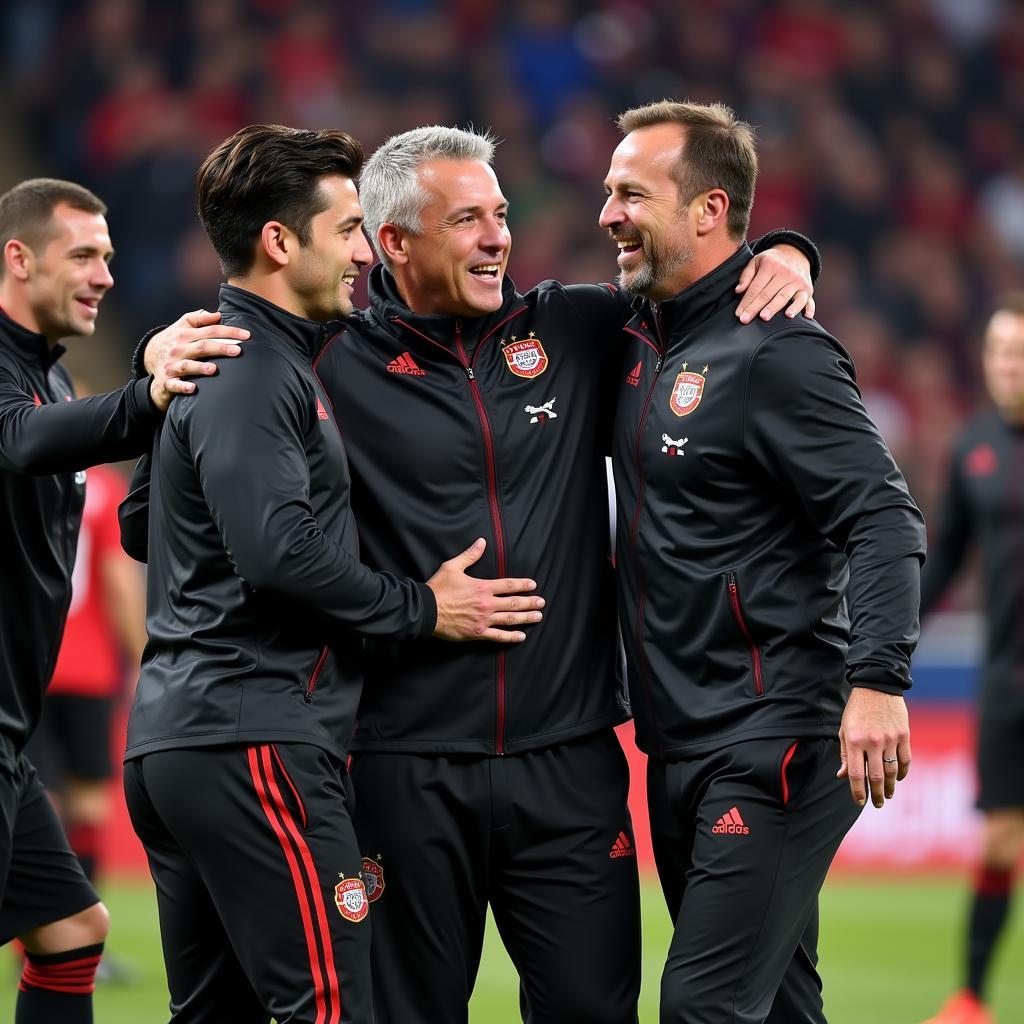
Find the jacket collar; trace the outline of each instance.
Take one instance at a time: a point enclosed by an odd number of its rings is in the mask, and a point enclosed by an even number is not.
[[[479,317],[461,317],[442,314],[418,314],[411,311],[400,295],[393,275],[379,263],[371,269],[368,285],[371,312],[387,324],[392,334],[406,329],[424,336],[449,349],[458,328],[467,351],[472,351],[480,341],[488,336],[521,306],[526,308],[511,279],[505,275],[502,290],[503,299],[501,309]]]
[[[253,293],[226,283],[221,285],[219,292],[219,308],[223,314],[254,318],[268,324],[300,354],[310,362],[314,359],[328,339],[338,332],[343,326],[341,321],[323,323],[297,316]]]
[[[44,372],[48,371],[66,350],[61,344],[49,346],[44,335],[29,330],[10,318],[0,306],[0,338],[21,362],[40,369]]]
[[[735,287],[743,268],[754,255],[749,246],[743,241],[732,257],[676,295],[657,306],[663,328],[669,335],[687,332],[706,320],[731,302],[736,303]]]

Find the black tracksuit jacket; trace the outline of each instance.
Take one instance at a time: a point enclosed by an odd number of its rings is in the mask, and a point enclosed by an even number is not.
[[[1024,702],[1024,426],[1011,424],[993,410],[973,418],[964,428],[954,445],[948,482],[937,517],[938,531],[922,579],[922,615],[930,610],[958,570],[971,543],[977,543],[981,553],[987,638],[981,693],[983,700],[997,702],[992,706],[1021,707]]]
[[[134,458],[146,450],[161,416],[149,398],[150,378],[141,379],[117,391],[72,402],[73,394],[68,374],[57,362],[63,347],[48,348],[45,338],[18,325],[0,311],[0,532],[5,540],[0,583],[0,765],[10,770],[38,721],[44,693],[56,661],[71,596],[71,582],[85,493],[85,468],[103,462]]]
[[[613,385],[621,352],[621,329],[631,311],[618,288],[600,285],[565,286],[549,281],[522,295],[507,278],[501,310],[478,319],[413,314],[398,296],[391,274],[378,265],[370,274],[371,309],[354,315],[317,361],[316,370],[332,400],[351,457],[353,506],[367,563],[398,574],[423,577],[481,535],[489,542],[484,556],[469,572],[482,577],[532,577],[546,600],[543,622],[527,628],[527,641],[508,649],[483,642],[452,645],[429,639],[401,643],[375,637],[366,643],[365,683],[352,750],[505,754],[545,747],[622,722],[629,713],[617,681],[614,587],[608,530],[606,465],[614,407]]]
[[[918,633],[919,580],[925,542],[923,521],[885,444],[863,408],[849,355],[815,322],[802,318],[741,325],[733,315],[735,283],[751,252],[744,244],[731,259],[656,310],[639,312],[629,326],[614,441],[621,618],[639,746],[651,755],[668,759],[697,756],[738,740],[783,736],[835,736],[851,684],[898,694],[909,685],[909,661]]]
[[[176,398],[153,447],[151,467],[144,459],[136,473],[142,489],[134,489],[122,510],[122,539],[130,553],[146,558],[148,500],[148,643],[129,724],[126,759],[165,749],[273,741],[307,742],[343,757],[359,695],[361,642],[358,634],[407,637],[433,632],[437,607],[427,585],[369,570],[359,562],[356,530],[350,507],[350,480],[343,441],[328,398],[310,366],[337,326],[301,319],[244,290],[226,285],[220,291],[222,322],[252,332],[240,358],[221,360],[217,376],[202,379],[194,395]]]

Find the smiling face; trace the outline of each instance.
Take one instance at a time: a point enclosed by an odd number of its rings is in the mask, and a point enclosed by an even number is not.
[[[511,247],[511,237],[507,222],[508,205],[491,167],[483,161],[434,159],[419,166],[419,182],[430,199],[422,211],[418,233],[401,232],[401,251],[391,253],[393,271],[404,299],[414,312],[476,317],[498,310],[502,303],[502,283]]]
[[[88,336],[94,333],[99,304],[113,283],[109,265],[113,252],[106,220],[101,214],[78,210],[63,202],[54,207],[49,240],[30,254],[26,296],[27,307],[35,322],[33,326],[52,343],[66,336]]]
[[[1007,419],[1016,423],[1024,422],[1024,315],[1005,309],[996,313],[990,321],[984,342],[983,363],[986,385],[995,404]]]
[[[657,301],[671,297],[688,285],[687,266],[692,260],[696,234],[691,222],[692,203],[681,202],[674,170],[678,163],[684,142],[684,131],[679,125],[667,123],[638,129],[629,133],[614,151],[605,183],[607,198],[599,219],[618,246],[619,283],[624,288]]]
[[[328,207],[311,219],[309,244],[296,248],[287,265],[288,284],[294,298],[294,310],[306,318],[323,322],[347,316],[352,312],[353,285],[361,270],[372,263],[373,255],[362,228],[362,213],[355,184],[350,178],[333,175],[321,178],[318,186]]]

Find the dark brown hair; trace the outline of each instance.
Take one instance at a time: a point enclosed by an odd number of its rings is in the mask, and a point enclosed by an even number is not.
[[[216,251],[226,277],[239,276],[250,269],[255,257],[255,246],[267,221],[278,220],[295,232],[301,245],[309,244],[311,219],[327,208],[327,200],[319,187],[319,179],[334,174],[356,179],[365,157],[359,141],[339,130],[301,130],[278,125],[252,125],[242,129],[216,147],[207,157],[197,172],[197,206],[200,219]]]
[[[36,251],[42,248],[58,233],[53,217],[54,208],[63,203],[74,209],[93,214],[106,215],[107,206],[88,189],[72,182],[49,178],[34,178],[21,182],[0,197],[0,247],[15,238]],[[0,261],[0,278],[5,270]]]
[[[681,203],[688,203],[701,193],[716,188],[724,189],[730,200],[727,216],[727,227],[730,237],[739,240],[745,237],[749,223],[758,168],[754,130],[748,123],[738,120],[732,109],[720,103],[708,104],[664,100],[628,110],[616,120],[624,135],[641,128],[667,123],[676,123],[684,129],[685,141],[680,159],[674,171]]]

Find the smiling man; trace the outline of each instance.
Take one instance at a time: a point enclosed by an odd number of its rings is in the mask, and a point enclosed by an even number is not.
[[[31,179],[0,196],[0,446],[0,530],[5,540],[0,602],[0,944],[20,937],[27,954],[16,1011],[19,1024],[76,1024],[92,1020],[92,985],[107,929],[107,913],[74,856],[24,748],[39,719],[44,691],[52,674],[71,597],[71,579],[85,496],[87,466],[134,457],[146,449],[174,391],[186,390],[182,381],[166,381],[167,356],[156,359],[156,375],[103,395],[75,401],[69,377],[59,363],[64,338],[93,335],[101,301],[113,284],[110,268],[113,250],[102,201],[78,184],[54,179]],[[163,353],[170,338],[188,361],[230,347],[207,339],[205,327],[217,319],[195,312],[161,335],[153,347]],[[221,337],[243,339],[245,332],[217,330]]]
[[[547,283],[521,294],[505,275],[512,243],[506,199],[491,165],[495,147],[488,136],[436,125],[405,132],[385,142],[366,163],[359,184],[368,230],[383,263],[370,273],[370,309],[354,314],[316,363],[351,454],[353,504],[367,563],[392,573],[414,574],[456,537],[486,535],[491,543],[478,567],[494,574],[524,571],[551,590],[543,624],[514,652],[476,643],[451,648],[427,639],[368,641],[366,678],[352,750],[363,873],[372,885],[374,1007],[378,1024],[462,1024],[475,980],[488,904],[520,975],[530,1024],[624,1024],[635,1019],[640,976],[639,883],[627,803],[628,769],[612,728],[629,716],[616,665],[614,589],[608,549],[606,462],[624,325],[632,297],[614,286]],[[806,260],[762,255],[756,310],[784,295],[807,300]]]
[[[294,1024],[368,1024],[372,1019],[368,965],[370,942],[369,899],[350,819],[352,796],[345,761],[360,689],[361,636],[471,638],[514,644],[526,638],[520,627],[540,621],[540,598],[511,596],[534,587],[525,579],[479,580],[464,573],[484,550],[480,543],[443,565],[425,584],[366,568],[359,562],[345,445],[332,404],[312,366],[351,308],[352,283],[371,260],[354,181],[363,160],[360,144],[345,133],[253,124],[213,149],[196,176],[199,214],[226,274],[219,305],[226,322],[252,331],[241,357],[222,362],[219,374],[173,405],[140,475],[151,482],[148,532],[135,547],[148,557],[148,642],[128,728],[124,790],[132,822],[146,849],[156,886],[173,1017],[193,1021],[288,1021]]]
[[[817,323],[805,317],[740,325],[733,314],[735,289],[751,253],[745,241],[758,168],[753,131],[725,106],[666,101],[629,111],[618,118],[624,137],[611,158],[600,222],[619,246],[620,281],[648,299],[628,326],[614,436],[620,615],[639,745],[648,755],[648,799],[657,868],[675,928],[661,982],[661,1024],[823,1022],[824,1018],[817,968],[818,893],[839,844],[869,796],[880,807],[910,768],[909,726],[903,692],[910,684],[909,661],[916,639],[924,524],[893,459],[863,407],[848,354]]]

